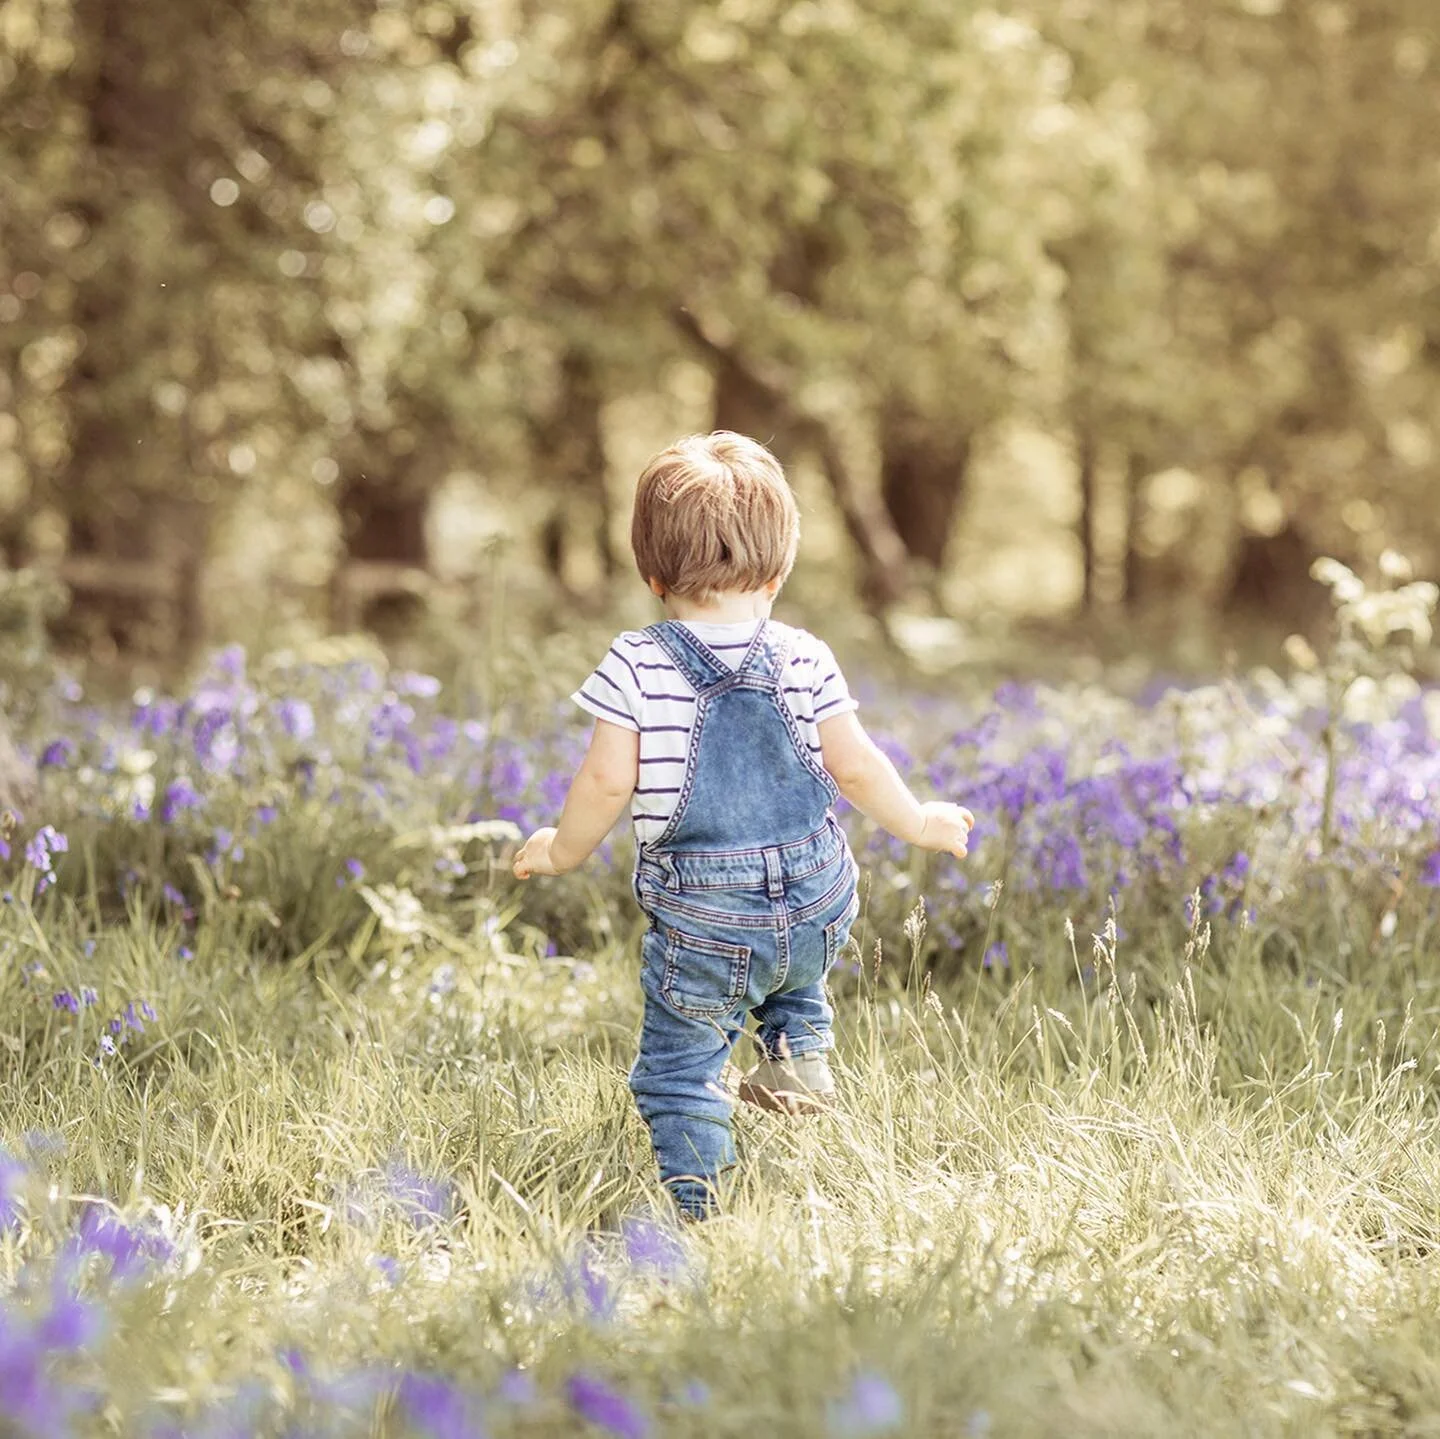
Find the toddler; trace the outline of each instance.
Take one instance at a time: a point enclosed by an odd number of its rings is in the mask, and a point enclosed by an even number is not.
[[[858,722],[852,697],[828,647],[813,635],[769,619],[772,605],[795,560],[799,530],[798,508],[778,462],[762,444],[724,431],[682,440],[653,458],[637,482],[631,540],[640,574],[663,604],[666,618],[643,631],[622,633],[573,699],[597,720],[587,753],[569,789],[558,825],[535,831],[514,858],[516,877],[565,874],[585,861],[629,806],[638,848],[632,888],[650,924],[642,945],[643,1026],[629,1084],[650,1132],[662,1178],[685,1218],[704,1218],[714,1205],[717,1178],[734,1162],[730,1097],[719,1081],[734,1044],[753,1015],[760,1062],[740,1081],[741,1100],[795,1114],[824,1107],[835,1089],[826,1058],[833,1036],[825,980],[857,914],[857,867],[832,810],[839,794],[902,841],[964,857],[974,817],[958,804],[919,803]]]

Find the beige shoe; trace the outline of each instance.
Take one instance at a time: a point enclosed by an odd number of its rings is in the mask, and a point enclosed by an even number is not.
[[[781,1059],[764,1058],[740,1080],[738,1095],[741,1100],[766,1110],[794,1115],[815,1114],[831,1107],[835,1090],[835,1085],[824,1051],[811,1051],[798,1056]]]

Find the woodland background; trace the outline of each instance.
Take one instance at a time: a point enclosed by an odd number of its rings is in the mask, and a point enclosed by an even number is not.
[[[5,0],[0,27],[0,550],[11,569],[63,580],[72,602],[58,632],[91,654],[188,655],[201,641],[361,626],[403,628],[440,608],[472,616],[502,587],[562,623],[567,604],[604,605],[628,576],[627,493],[639,462],[679,431],[727,425],[771,440],[796,477],[809,516],[809,593],[877,614],[1046,615],[1213,649],[1216,636],[1302,627],[1326,607],[1308,565],[1331,553],[1365,571],[1391,545],[1432,574],[1440,554],[1440,15],[1433,0],[1014,0],[990,8],[951,0],[432,0],[422,4],[257,0]]]

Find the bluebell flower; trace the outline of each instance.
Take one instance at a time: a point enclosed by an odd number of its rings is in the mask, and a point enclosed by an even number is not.
[[[45,747],[38,762],[40,768],[55,768],[67,766],[76,752],[76,745],[67,737],[62,737],[53,741]]]
[[[478,1403],[449,1380],[437,1376],[409,1373],[404,1376],[399,1386],[398,1397],[412,1425],[428,1439],[481,1439],[482,1433]]]
[[[899,1428],[904,1418],[904,1406],[898,1394],[887,1379],[873,1372],[857,1374],[847,1396],[831,1405],[828,1412],[830,1434],[837,1436],[861,1436],[885,1433]]]
[[[430,698],[438,696],[442,688],[440,680],[433,676],[418,673],[408,672],[394,676],[393,683],[398,694]]]
[[[104,1330],[105,1313],[98,1304],[79,1298],[60,1283],[56,1283],[50,1309],[38,1327],[37,1336],[49,1351],[74,1352],[91,1348]]]
[[[7,1153],[4,1148],[0,1146],[0,1230],[14,1226],[19,1222],[20,1210],[18,1199],[27,1170],[23,1163]]]
[[[160,821],[167,826],[186,811],[203,807],[205,800],[188,779],[181,777],[173,781],[166,787],[160,808]]]
[[[316,731],[316,722],[313,710],[309,703],[302,699],[284,698],[276,706],[276,713],[283,731],[288,737],[302,742],[313,737]]]
[[[403,1268],[397,1259],[392,1256],[381,1254],[377,1254],[370,1257],[370,1262],[392,1288],[398,1287],[403,1277]]]
[[[1431,888],[1440,888],[1440,848],[1436,848],[1427,858],[1421,869],[1419,877],[1421,885]]]
[[[566,1396],[575,1412],[591,1423],[622,1439],[644,1439],[650,1432],[650,1421],[641,1409],[618,1390],[598,1377],[582,1372],[571,1377],[566,1384]]]
[[[52,997],[52,1007],[57,1010],[61,1010],[78,1015],[81,1007],[80,1002],[75,995],[65,989],[55,993]]]
[[[90,1253],[110,1260],[112,1277],[123,1280],[143,1272],[153,1262],[166,1262],[173,1252],[173,1246],[157,1231],[127,1225],[95,1204],[85,1211],[74,1236],[67,1242],[66,1253],[72,1258]]]
[[[626,1219],[621,1226],[628,1260],[635,1268],[652,1270],[668,1277],[678,1273],[686,1267],[686,1255],[678,1236],[672,1229],[647,1219]]]
[[[385,1196],[405,1213],[417,1229],[449,1220],[454,1208],[453,1186],[448,1180],[428,1177],[399,1160],[394,1160],[386,1168],[382,1182]]]
[[[526,1371],[518,1369],[510,1369],[502,1376],[497,1385],[496,1397],[505,1403],[518,1407],[526,1407],[536,1402],[539,1396],[539,1391],[532,1376]]]
[[[52,825],[44,825],[28,842],[25,849],[26,863],[45,874],[52,870],[52,855],[68,851],[68,839],[64,834],[57,832]]]

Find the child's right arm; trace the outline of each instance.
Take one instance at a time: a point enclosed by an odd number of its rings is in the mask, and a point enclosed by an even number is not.
[[[895,837],[924,849],[947,852],[963,858],[968,850],[968,837],[975,820],[970,811],[958,805],[941,801],[918,802],[887,756],[874,743],[852,711],[821,721],[818,727],[824,766],[845,799]]]

